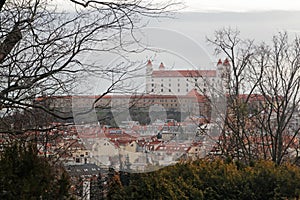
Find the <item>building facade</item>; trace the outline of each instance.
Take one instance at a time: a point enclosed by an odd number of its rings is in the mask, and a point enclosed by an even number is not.
[[[146,67],[146,94],[169,95],[185,95],[191,91],[191,90],[196,89],[199,93],[204,94],[210,95],[213,93],[225,93],[226,85],[226,80],[228,77],[230,64],[227,58],[223,63],[220,58],[214,70],[170,70],[166,69],[163,63],[160,64],[157,70],[154,69],[151,60],[148,60]]]

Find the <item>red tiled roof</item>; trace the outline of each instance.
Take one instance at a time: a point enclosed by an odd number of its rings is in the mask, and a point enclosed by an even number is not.
[[[216,70],[159,70],[161,71],[155,70],[152,74],[153,77],[215,77],[216,75]]]
[[[250,94],[252,95],[246,94],[240,94],[239,97],[241,99],[246,100],[248,97],[249,101],[249,102],[256,101],[266,101],[266,97],[262,96],[264,95],[258,94]]]
[[[222,65],[222,61],[223,60],[219,59],[217,65]]]
[[[229,62],[228,58],[226,58],[223,63],[224,66],[230,66],[230,62]]]
[[[161,62],[160,66],[159,64],[159,69],[162,70],[166,69],[165,68],[163,63]]]
[[[152,67],[152,61],[150,59],[147,61],[147,65],[146,66]]]
[[[206,96],[199,94],[197,90],[196,89],[192,89],[191,91],[187,93],[187,96],[194,97],[198,100],[196,101],[200,103],[201,102],[205,103],[203,102],[208,102],[208,100]]]

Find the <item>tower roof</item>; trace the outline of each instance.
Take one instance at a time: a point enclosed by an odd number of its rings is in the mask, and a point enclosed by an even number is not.
[[[223,60],[219,59],[217,65],[217,66],[222,65],[222,61]]]
[[[163,63],[162,61],[160,65],[159,64],[159,69],[162,70],[166,69],[165,68],[164,64]]]
[[[147,65],[145,66],[149,67],[152,67],[152,61],[150,59],[147,61]]]
[[[230,66],[230,62],[229,62],[228,58],[226,58],[223,63],[224,66]]]

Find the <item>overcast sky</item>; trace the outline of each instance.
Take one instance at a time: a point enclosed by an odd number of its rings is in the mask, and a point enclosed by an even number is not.
[[[187,6],[188,7],[184,10],[193,11],[232,11],[236,12],[255,11],[260,11],[281,10],[291,11],[294,10],[300,10],[300,1],[298,0],[246,0],[192,0],[184,0],[184,1]]]
[[[261,11],[265,11],[278,10],[291,11],[300,10],[300,0],[172,0],[178,2],[183,2],[187,7],[182,11],[194,11],[201,12],[224,11],[238,12]],[[66,8],[66,5],[70,6],[74,4],[69,1],[54,0],[55,4],[60,6]],[[171,0],[154,0],[154,2],[167,2]],[[144,1],[147,2],[147,0]]]
[[[163,53],[156,51],[146,51],[137,55],[129,55],[133,60],[136,59],[145,62],[149,59],[153,59],[154,68],[158,67],[160,62],[164,62],[165,66],[169,69],[173,68],[182,69],[191,69],[195,68],[199,69],[211,69],[215,68],[217,62],[220,57],[213,55],[213,48],[207,44],[206,37],[213,37],[215,30],[226,27],[230,27],[238,29],[241,33],[241,37],[245,38],[254,39],[256,43],[265,42],[271,42],[273,35],[281,31],[286,31],[293,37],[300,34],[300,0],[236,0],[184,0],[186,7],[183,12],[179,13],[173,18],[150,18],[146,28],[141,30],[143,36],[140,40],[147,45],[154,48],[163,51]],[[106,65],[114,62],[119,59],[119,56],[107,56],[99,55],[102,64]],[[59,1],[58,6],[69,1],[55,0]],[[154,0],[157,2],[166,2],[161,0]],[[62,8],[68,8],[65,4]],[[103,58],[107,59],[104,62]],[[68,4],[71,6],[75,4]],[[96,56],[90,55],[94,58]]]

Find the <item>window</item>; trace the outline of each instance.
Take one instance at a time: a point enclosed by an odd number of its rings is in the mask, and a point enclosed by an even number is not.
[[[154,89],[151,89],[151,92],[154,92]]]
[[[169,92],[171,92],[171,89],[169,89]]]
[[[180,86],[179,82],[178,84],[178,88]]]
[[[171,87],[171,84],[169,84],[169,87]]]
[[[161,89],[161,92],[163,92],[163,89]]]
[[[163,84],[161,84],[161,87],[163,87]]]
[[[154,87],[154,84],[152,82],[151,86]]]
[[[180,92],[180,89],[178,89],[178,92]]]

